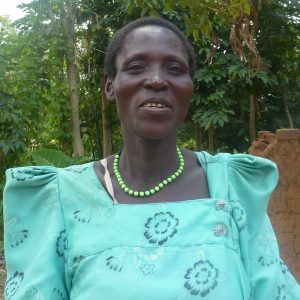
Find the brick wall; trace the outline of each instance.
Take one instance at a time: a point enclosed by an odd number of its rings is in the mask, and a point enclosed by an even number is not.
[[[269,205],[268,212],[275,230],[280,247],[281,255],[283,259],[295,277],[300,283],[300,129],[281,129],[276,131],[276,134],[267,131],[259,132],[258,140],[254,141],[252,145],[249,149],[250,154],[264,157],[270,159],[276,163],[279,169],[280,177],[278,186],[273,194]]]

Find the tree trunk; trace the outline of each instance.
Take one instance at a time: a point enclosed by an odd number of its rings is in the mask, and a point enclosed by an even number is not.
[[[61,8],[61,13],[62,23],[64,28],[66,47],[66,58],[68,79],[69,83],[70,100],[71,110],[72,138],[73,156],[80,156],[84,155],[84,150],[81,137],[80,130],[79,105],[78,83],[77,80],[77,70],[75,60],[75,47],[74,42],[75,20],[75,11],[76,5],[74,1],[68,0],[66,6],[66,11],[62,5]]]
[[[250,145],[256,138],[256,119],[255,114],[256,108],[255,110],[256,104],[256,100],[254,95],[252,93],[250,96],[250,101],[249,108],[250,106],[249,121],[249,127],[250,141]]]
[[[214,149],[214,130],[212,126],[210,127],[209,127],[208,131],[208,135],[209,153],[213,153]]]
[[[199,125],[197,124],[195,124],[195,139],[196,149],[197,151],[201,150],[202,147],[201,142],[202,144],[201,139],[201,129]]]
[[[103,81],[101,90],[102,100],[102,122],[103,142],[103,157],[106,157],[111,155],[112,154],[112,150],[111,141],[112,140],[111,135],[112,135],[111,128],[109,124],[108,116],[107,112],[108,108],[108,103],[104,90],[105,86],[104,88],[105,83],[103,79]]]
[[[291,117],[288,105],[288,101],[286,97],[285,96],[283,97],[284,103],[284,108],[287,118],[290,130],[291,129],[295,128],[294,127],[292,117]]]

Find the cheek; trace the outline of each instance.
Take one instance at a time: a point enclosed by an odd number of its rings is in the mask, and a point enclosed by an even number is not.
[[[185,89],[187,94],[187,97],[190,99],[192,96],[194,91],[194,87],[193,82],[191,79],[187,81],[185,85]]]
[[[127,78],[122,76],[122,77],[116,79],[114,83],[114,91],[116,100],[121,99],[127,100],[129,98],[135,93],[136,89],[136,82]]]
[[[187,76],[183,77],[175,83],[176,82],[173,82],[176,89],[176,93],[181,95],[180,96],[180,97],[189,98],[191,98],[193,94],[194,88],[193,82],[190,76],[189,75],[185,75]]]

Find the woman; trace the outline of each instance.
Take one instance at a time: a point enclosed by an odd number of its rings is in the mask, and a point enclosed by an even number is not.
[[[299,286],[280,259],[276,240],[266,213],[267,202],[277,183],[278,177],[276,166],[268,160],[241,154],[237,155],[222,154],[211,156],[204,152],[197,153],[176,148],[178,129],[186,117],[193,90],[192,77],[195,63],[192,49],[185,37],[175,26],[164,20],[156,18],[144,18],[128,24],[115,35],[109,45],[106,62],[106,94],[109,100],[116,102],[122,128],[124,147],[120,153],[98,162],[62,169],[47,167],[27,167],[8,170],[5,194],[5,247],[8,275],[5,293],[6,299],[105,299],[109,300],[146,299],[164,300],[181,299],[229,299],[233,300],[300,299]]]

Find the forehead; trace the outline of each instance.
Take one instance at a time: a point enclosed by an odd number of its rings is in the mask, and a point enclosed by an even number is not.
[[[160,53],[164,53],[177,56],[183,56],[184,59],[188,60],[187,52],[182,42],[176,34],[172,31],[166,28],[157,26],[145,26],[133,30],[125,37],[124,44],[119,53],[117,57],[117,62],[123,59],[125,59],[136,54],[142,53],[150,55],[154,55]]]

